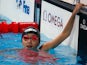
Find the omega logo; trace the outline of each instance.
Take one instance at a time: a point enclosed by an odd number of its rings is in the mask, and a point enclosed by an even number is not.
[[[48,13],[45,9],[43,12],[43,20],[52,24],[53,24],[58,27],[63,27],[63,25],[62,18],[56,15],[49,13],[51,12]]]
[[[83,19],[81,25],[80,23],[80,28],[84,30],[87,30],[86,21],[87,20]]]

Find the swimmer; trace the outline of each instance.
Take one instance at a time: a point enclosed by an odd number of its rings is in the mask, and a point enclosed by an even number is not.
[[[51,49],[56,47],[70,35],[74,22],[75,16],[83,6],[86,6],[84,4],[78,3],[77,3],[75,7],[69,20],[68,21],[68,22],[65,27],[62,33],[58,36],[52,40],[43,44],[40,48],[39,48],[38,47],[40,43],[40,32],[36,29],[32,27],[30,27],[24,30],[23,34],[22,35],[22,41],[24,48],[29,49],[38,50],[38,49],[40,50],[47,51]]]

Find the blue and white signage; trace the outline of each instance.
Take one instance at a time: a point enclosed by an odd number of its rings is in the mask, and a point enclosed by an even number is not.
[[[34,12],[35,0],[7,0],[9,1],[4,0],[0,0],[0,17],[4,16],[5,17],[12,21],[19,22],[33,22],[34,20]]]

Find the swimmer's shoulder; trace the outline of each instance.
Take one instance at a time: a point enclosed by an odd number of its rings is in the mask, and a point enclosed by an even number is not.
[[[40,50],[47,51],[49,50],[48,45],[47,46],[45,42],[44,44],[42,44],[39,48]]]

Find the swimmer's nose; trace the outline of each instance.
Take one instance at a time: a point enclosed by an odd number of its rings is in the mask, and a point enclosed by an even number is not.
[[[32,40],[30,39],[28,39],[27,42],[31,44],[32,44]]]

